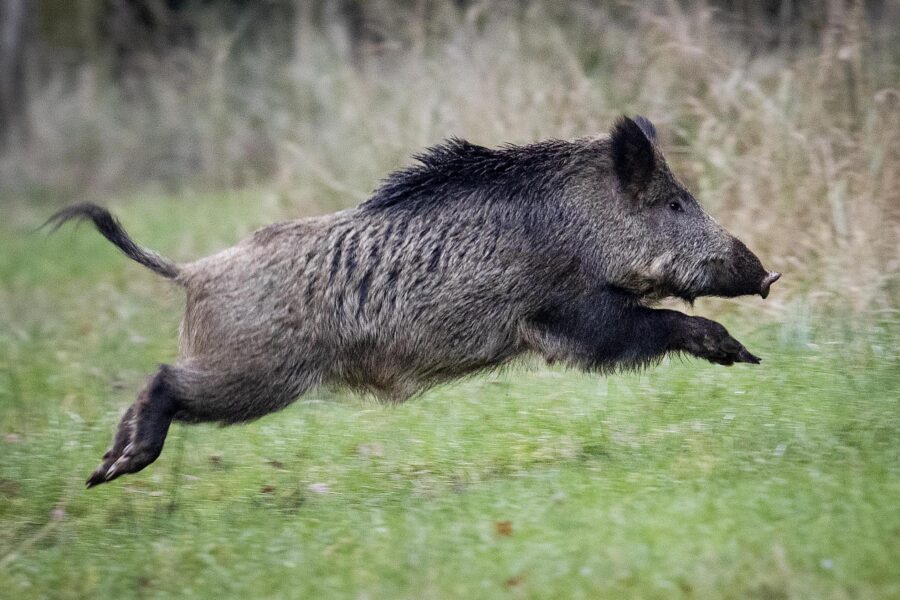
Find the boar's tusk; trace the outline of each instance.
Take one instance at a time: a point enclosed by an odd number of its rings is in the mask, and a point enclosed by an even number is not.
[[[771,285],[775,282],[781,277],[781,273],[775,272],[769,272],[764,278],[761,283],[760,290],[760,294],[763,299],[767,298]]]

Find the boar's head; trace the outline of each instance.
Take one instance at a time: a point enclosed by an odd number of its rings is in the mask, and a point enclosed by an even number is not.
[[[779,273],[767,271],[756,256],[741,242],[706,213],[695,198],[671,173],[657,143],[655,127],[646,119],[623,117],[616,123],[606,144],[614,192],[605,201],[604,230],[612,233],[605,241],[604,256],[610,282],[646,298],[677,297],[691,301],[700,296],[720,296],[729,297],[758,294],[764,298],[768,295],[770,286],[780,277]]]

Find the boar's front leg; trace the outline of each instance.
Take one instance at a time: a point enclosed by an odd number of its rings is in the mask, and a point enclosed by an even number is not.
[[[541,311],[528,321],[523,328],[524,341],[534,350],[542,354],[551,362],[562,360],[586,370],[601,370],[619,367],[634,367],[648,364],[671,352],[683,352],[723,365],[731,365],[737,362],[758,363],[759,359],[750,353],[718,323],[701,317],[692,317],[676,311],[643,307],[626,295],[614,291],[602,290],[573,301],[569,300]]]
[[[761,360],[752,354],[739,342],[730,335],[723,325],[702,317],[692,317],[676,311],[637,307],[618,322],[617,327],[619,334],[633,344],[633,348],[622,356],[609,356],[614,361],[644,363],[671,352],[684,352],[720,365],[730,366],[735,363],[745,363],[758,364]]]
[[[758,364],[762,361],[752,354],[739,342],[730,335],[724,326],[714,321],[700,317],[692,317],[673,311],[669,311],[679,317],[673,319],[674,323],[672,331],[670,344],[675,351],[683,351],[714,363],[728,366],[740,362]]]

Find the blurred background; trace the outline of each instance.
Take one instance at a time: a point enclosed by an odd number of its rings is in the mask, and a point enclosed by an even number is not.
[[[900,0],[429,1],[425,0],[0,0],[0,598],[673,598],[900,598],[900,180]],[[676,309],[717,318],[765,362],[728,368],[672,356],[648,371],[598,377],[540,365],[489,373],[436,388],[401,406],[385,407],[340,391],[315,390],[285,411],[242,427],[173,426],[160,460],[139,473],[85,493],[82,483],[106,448],[115,423],[158,364],[176,358],[182,291],[125,258],[88,226],[41,236],[34,231],[55,209],[78,200],[107,204],[137,241],[181,262],[224,249],[266,223],[353,207],[413,154],[452,135],[488,146],[605,133],[620,114],[644,114],[655,123],[669,163],[711,213],[783,276],[768,298],[704,299]]]
[[[360,203],[389,171],[407,164],[411,153],[453,134],[485,145],[604,133],[618,114],[646,114],[656,123],[671,162],[711,212],[786,275],[779,288],[800,291],[814,304],[832,302],[855,311],[896,307],[900,187],[900,3],[890,0],[767,0],[623,2],[507,2],[399,0],[264,1],[218,0],[1,0],[0,5],[0,199],[57,205],[79,200],[125,198],[137,190],[171,196],[191,190],[257,189],[276,218],[324,212]]]

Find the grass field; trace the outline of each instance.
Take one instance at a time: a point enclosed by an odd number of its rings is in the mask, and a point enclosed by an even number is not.
[[[47,236],[30,232],[52,209],[22,208],[10,211],[0,228],[0,598],[256,597],[365,598],[900,598],[900,327],[891,315],[809,314],[801,298],[773,305],[756,300],[696,305],[698,313],[716,312],[735,335],[764,360],[762,366],[723,368],[692,360],[672,360],[644,373],[599,378],[543,367],[517,367],[436,389],[400,407],[384,407],[358,397],[323,391],[311,394],[280,414],[240,427],[174,426],[162,457],[145,471],[91,491],[82,485],[107,445],[119,415],[157,363],[173,359],[182,299],[176,289],[126,259],[88,227]],[[115,207],[136,239],[177,259],[189,259],[231,243],[283,210],[271,199],[236,194],[229,197],[147,198]]]

